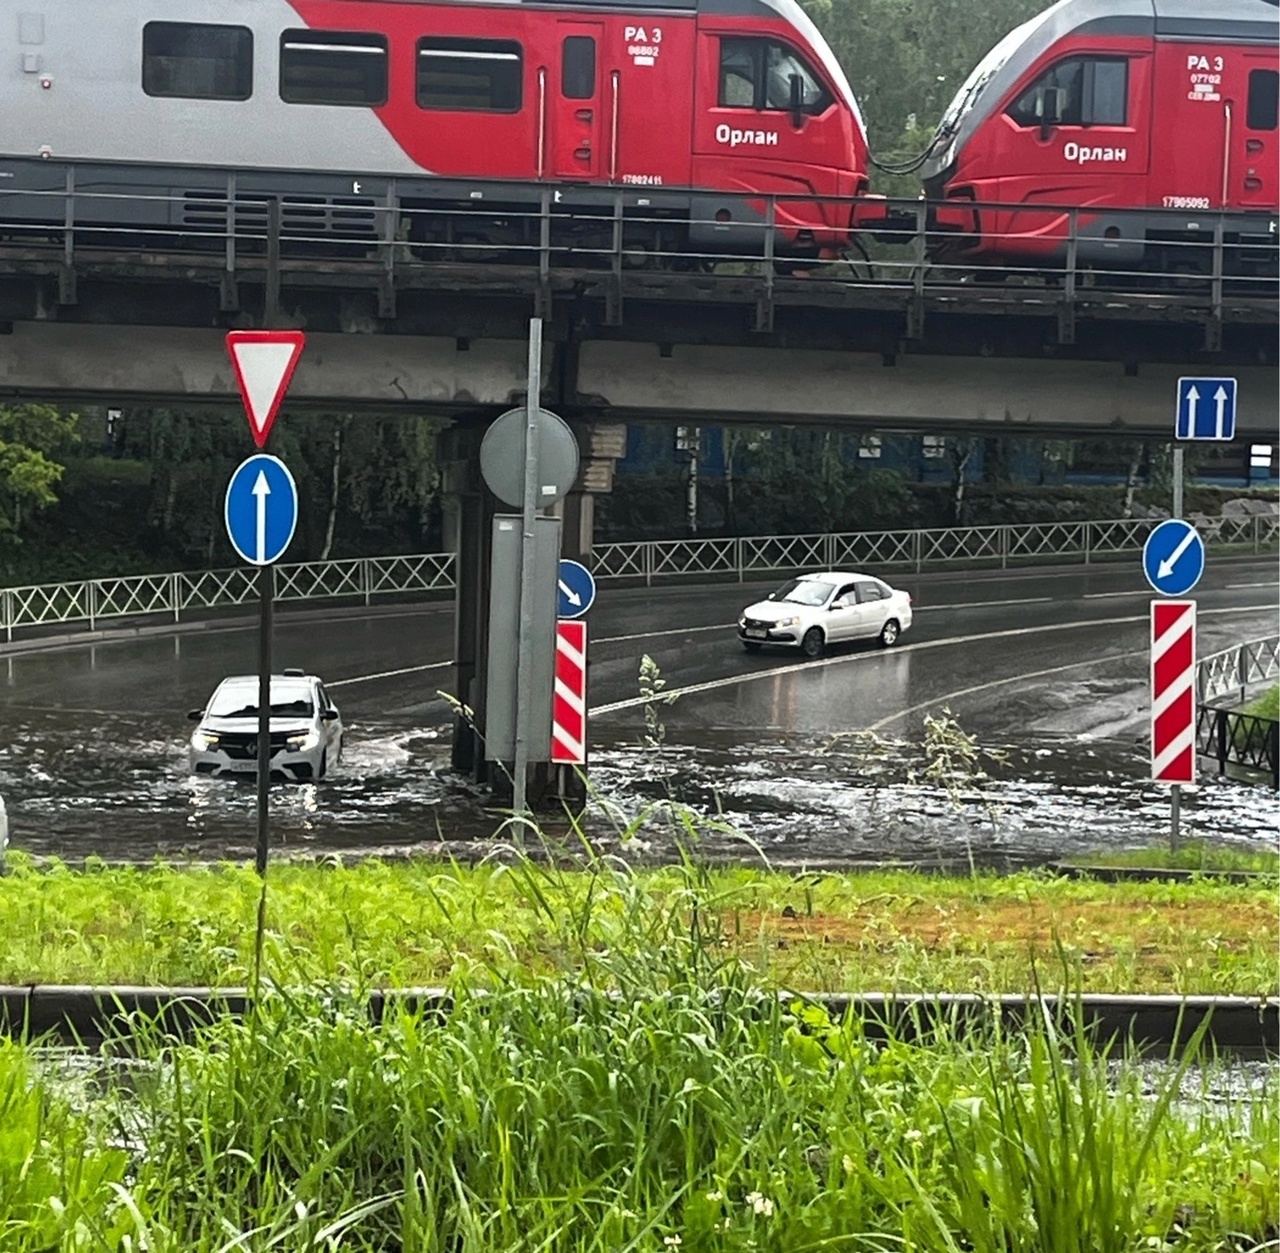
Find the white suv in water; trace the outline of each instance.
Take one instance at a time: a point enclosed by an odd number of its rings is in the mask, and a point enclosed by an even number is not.
[[[270,680],[270,775],[301,783],[325,777],[329,767],[340,761],[343,744],[343,726],[338,709],[332,704],[320,680],[299,670],[287,670]],[[188,717],[198,724],[190,739],[189,760],[192,773],[220,776],[257,773],[259,678],[255,676],[230,676],[221,682],[204,710],[192,710]]]
[[[878,638],[882,646],[890,648],[913,623],[911,595],[868,575],[837,571],[802,575],[785,583],[765,600],[748,606],[740,616],[737,633],[744,648],[753,652],[765,646],[797,648],[807,657],[818,657],[829,643],[865,638]]]

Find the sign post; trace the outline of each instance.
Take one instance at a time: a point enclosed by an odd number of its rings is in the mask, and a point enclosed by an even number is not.
[[[273,565],[287,549],[297,527],[298,503],[296,484],[284,462],[261,451],[240,464],[229,480],[224,507],[224,520],[232,546],[244,561],[258,568],[259,611],[258,751],[255,866],[260,877],[266,878],[269,844],[269,814],[271,687],[274,595]],[[234,368],[253,440],[259,450],[264,449],[305,342],[302,331],[231,331],[226,338],[228,352]]]
[[[560,520],[541,514],[565,496],[578,475],[578,446],[569,427],[558,416],[540,407],[542,320],[530,319],[526,405],[503,413],[485,432],[480,449],[480,467],[486,485],[504,503],[521,509],[520,515],[495,515],[490,573],[490,610],[484,734],[486,759],[512,763],[513,808],[518,821],[527,821],[529,766],[549,762],[555,639],[556,578],[561,528]]]

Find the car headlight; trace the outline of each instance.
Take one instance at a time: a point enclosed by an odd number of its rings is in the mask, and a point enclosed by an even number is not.
[[[780,628],[793,627],[799,625],[800,621],[799,617],[794,616],[787,618],[777,620],[774,624],[774,628]]]
[[[318,746],[319,742],[319,735],[314,729],[303,733],[289,736],[286,740],[286,747],[292,751],[308,751]]]
[[[219,745],[220,737],[216,734],[198,730],[192,734],[191,742],[192,747],[198,751],[206,751]]]

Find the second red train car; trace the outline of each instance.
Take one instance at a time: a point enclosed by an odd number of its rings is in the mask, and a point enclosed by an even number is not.
[[[936,253],[941,259],[1001,266],[1060,264],[1066,250],[1071,205],[1077,208],[1078,261],[1083,265],[1176,272],[1205,266],[1221,210],[1233,269],[1274,271],[1277,211],[1280,204],[1280,134],[1276,128],[1280,84],[1276,0],[1062,0],[1003,39],[974,70],[946,113],[922,171],[934,229],[944,233]]]

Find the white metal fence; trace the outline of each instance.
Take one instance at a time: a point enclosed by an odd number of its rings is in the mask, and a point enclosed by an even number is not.
[[[1263,639],[1247,642],[1204,658],[1197,663],[1196,672],[1197,699],[1199,704],[1207,704],[1227,698],[1245,704],[1250,687],[1280,678],[1280,635],[1273,635]]]
[[[1051,562],[1083,563],[1140,550],[1156,521],[1132,519],[815,535],[662,540],[599,545],[591,562],[597,580],[642,582],[689,577],[745,578],[782,571],[873,567],[915,571],[942,566],[1011,566]],[[247,604],[257,597],[253,568],[134,576],[0,589],[0,625],[8,641],[18,630],[80,623],[92,630],[105,621],[144,616],[183,617]],[[278,565],[274,569],[276,597],[282,601],[339,600],[370,604],[374,598],[450,591],[454,586],[454,554],[436,553]],[[1209,546],[1242,552],[1260,552],[1280,539],[1280,522],[1273,518],[1215,518],[1199,528]]]
[[[596,579],[635,579],[650,584],[657,579],[719,575],[745,577],[785,570],[863,568],[875,566],[920,571],[928,567],[962,564],[1006,568],[1012,565],[1062,561],[1083,563],[1140,550],[1158,520],[1128,519],[875,532],[651,541],[597,545],[593,553]],[[1208,546],[1244,552],[1260,552],[1280,537],[1280,522],[1269,516],[1211,518],[1197,527]]]

